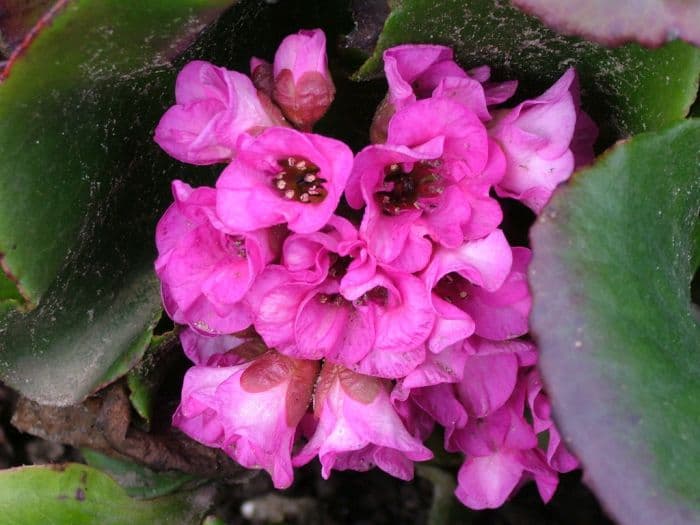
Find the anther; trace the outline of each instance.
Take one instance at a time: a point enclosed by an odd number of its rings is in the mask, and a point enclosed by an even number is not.
[[[295,194],[295,191],[292,189],[287,189],[284,194],[285,198],[290,200],[294,198]]]
[[[281,190],[285,189],[287,184],[286,181],[282,180],[278,180],[276,183],[276,187]]]

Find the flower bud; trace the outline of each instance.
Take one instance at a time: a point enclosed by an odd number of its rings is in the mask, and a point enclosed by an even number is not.
[[[272,95],[273,99],[280,107],[286,118],[300,129],[307,131],[323,116],[334,98],[335,88],[327,65],[326,44],[325,34],[319,29],[314,30],[303,30],[284,39],[275,55],[273,67],[274,84]]]

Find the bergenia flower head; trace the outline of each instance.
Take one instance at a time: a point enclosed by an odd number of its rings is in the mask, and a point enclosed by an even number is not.
[[[342,142],[319,135],[304,133],[285,128],[269,128],[256,138],[244,137],[239,142],[239,152],[235,162],[226,167],[217,182],[217,212],[222,222],[230,228],[248,232],[284,223],[292,232],[309,233],[320,230],[328,221],[338,205],[352,167],[353,159],[351,150]]]
[[[324,115],[334,98],[335,88],[328,68],[326,50],[326,36],[319,28],[314,30],[303,30],[284,39],[280,45],[274,57],[273,70],[274,81],[272,95],[274,100],[280,107],[286,117],[300,129],[307,131]]]
[[[194,365],[187,373],[173,424],[200,443],[221,449],[244,467],[266,469],[278,489],[291,485],[294,468],[319,457],[324,478],[334,470],[379,468],[403,480],[412,478],[414,463],[433,457],[423,443],[437,425],[443,427],[444,449],[464,455],[456,495],[467,507],[484,508],[499,506],[522,484],[534,479],[545,502],[553,495],[559,475],[578,466],[552,420],[550,403],[536,370],[537,348],[527,337],[531,299],[527,283],[530,249],[511,246],[500,227],[504,214],[498,196],[519,199],[539,213],[557,184],[567,179],[576,167],[590,161],[597,127],[581,109],[575,71],[571,70],[541,96],[510,109],[497,107],[513,95],[517,82],[491,83],[488,65],[465,71],[456,61],[450,47],[406,44],[383,53],[389,90],[374,117],[370,144],[355,156],[344,142],[309,131],[330,105],[334,95],[322,30],[302,31],[283,40],[272,63],[252,57],[249,77],[198,60],[187,65],[177,78],[176,105],[163,116],[155,135],[159,144],[180,161],[201,164],[228,162],[213,187],[194,188],[179,180],[172,183],[175,200],[158,223],[156,268],[166,311],[181,326],[181,347]]]
[[[265,94],[258,91],[248,77],[240,73],[216,66],[204,61],[191,61],[180,71],[176,83],[176,104],[163,115],[155,131],[154,140],[170,155],[183,162],[201,165],[230,161],[235,155],[237,138],[244,133],[256,134],[268,127],[285,125],[283,116]]]

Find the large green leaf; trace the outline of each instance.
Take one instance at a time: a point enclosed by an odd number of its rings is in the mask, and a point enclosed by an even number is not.
[[[696,0],[681,2],[674,0],[617,0],[613,2],[606,0],[588,0],[584,2],[577,0],[514,0],[514,3],[523,9],[538,16],[551,26],[567,34],[576,34],[610,45],[618,45],[624,42],[635,41],[652,46],[657,46],[672,38],[681,38],[700,46],[700,3]]]
[[[700,120],[688,120],[660,132],[641,134],[607,152],[593,167],[575,175],[570,184],[558,190],[531,232],[534,257],[530,272],[534,301],[532,328],[541,350],[541,367],[559,425],[567,442],[581,459],[589,482],[616,520],[627,524],[700,523],[700,345],[700,325],[690,298],[690,282],[700,254]]]
[[[66,404],[79,400],[106,379],[106,372],[125,353],[138,354],[146,345],[160,310],[156,280],[152,273],[154,224],[168,197],[168,179],[183,172],[152,146],[151,133],[161,111],[168,103],[175,72],[167,59],[181,50],[205,22],[227,5],[230,0],[191,0],[140,2],[82,0],[69,3],[13,65],[8,79],[0,85],[0,150],[6,160],[0,166],[0,250],[4,255],[3,266],[10,271],[28,301],[39,306],[29,313],[11,312],[0,322],[0,369],[3,381],[44,403]]]
[[[125,372],[144,351],[160,312],[160,299],[152,265],[155,258],[154,225],[170,200],[170,181],[178,177],[194,184],[214,182],[218,168],[188,167],[167,157],[152,141],[152,130],[165,109],[172,103],[176,70],[188,59],[201,58],[246,72],[251,54],[271,58],[280,39],[302,27],[334,24],[328,35],[331,45],[346,20],[344,1],[328,2],[316,10],[312,1],[272,5],[261,0],[240,2],[171,65],[170,59],[184,51],[188,38],[232,0],[71,1],[14,65],[7,81],[0,86],[0,149],[5,160],[0,166],[0,253],[5,253],[3,262],[36,308],[30,312],[9,312],[0,322],[0,378],[27,396],[42,403],[64,405],[79,401],[99,386]],[[8,306],[0,303],[0,319]]]
[[[484,64],[494,66],[497,78],[519,79],[524,94],[533,95],[545,89],[570,66],[576,66],[580,73],[584,107],[601,126],[602,143],[607,145],[617,138],[648,130],[658,129],[686,115],[697,91],[700,68],[700,50],[679,42],[675,42],[653,51],[632,45],[610,50],[596,44],[556,34],[531,17],[511,6],[509,2],[490,0],[393,0],[391,13],[386,22],[374,53],[359,71],[359,76],[365,78],[381,69],[381,54],[386,48],[403,43],[440,43],[453,47],[461,64],[468,67]]]
[[[133,499],[110,477],[93,468],[78,464],[23,467],[0,471],[0,513],[3,523],[22,525],[38,524],[47,525],[123,525],[169,525],[174,524],[191,525],[200,524],[207,506],[206,498],[197,497],[197,493],[185,493],[148,500]]]
[[[13,65],[8,78],[0,87],[0,147],[5,159],[0,170],[0,248],[6,266],[32,301],[37,302],[54,281],[69,254],[78,250],[102,217],[104,209],[94,210],[94,203],[103,201],[121,185],[126,185],[129,168],[137,148],[149,145],[148,136],[165,101],[162,92],[170,93],[173,73],[168,61],[202,27],[201,23],[229,4],[231,0],[165,0],[144,2],[112,0],[108,1],[83,0],[69,3]]]

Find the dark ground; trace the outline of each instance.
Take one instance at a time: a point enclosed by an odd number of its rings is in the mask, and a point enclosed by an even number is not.
[[[529,483],[513,498],[500,509],[492,511],[471,512],[455,504],[452,515],[430,515],[434,485],[425,478],[417,477],[411,482],[403,482],[376,470],[365,473],[347,472],[334,472],[329,480],[322,480],[318,463],[314,463],[297,471],[295,484],[287,491],[275,491],[265,474],[257,475],[242,483],[220,482],[215,512],[229,524],[278,523],[321,525],[351,524],[358,525],[462,523],[472,525],[587,525],[612,523],[603,514],[595,498],[581,481],[581,472],[576,472],[562,476],[560,486],[553,500],[545,506],[540,500],[534,484]],[[9,423],[18,398],[13,391],[0,384],[0,469],[23,465],[83,461],[80,452],[73,447],[49,441],[19,431]]]

